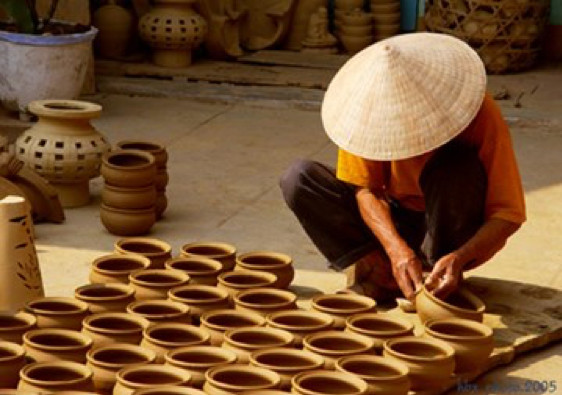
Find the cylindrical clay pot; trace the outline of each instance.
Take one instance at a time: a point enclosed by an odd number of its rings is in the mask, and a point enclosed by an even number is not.
[[[19,377],[18,374],[25,364],[25,351],[21,346],[11,342],[0,341],[0,388],[14,388],[17,386]]]
[[[105,284],[92,284],[79,287],[75,291],[75,298],[88,304],[90,313],[115,312],[124,312],[127,306],[134,301],[134,289],[128,285],[117,283],[109,283]]]
[[[190,277],[184,272],[177,270],[155,269],[151,269],[134,273],[130,275],[130,284],[135,290],[135,298],[137,301],[158,299],[167,299],[169,290],[173,288],[188,284]]]
[[[265,317],[270,314],[278,311],[294,309],[297,307],[296,302],[297,298],[295,294],[289,291],[284,290],[263,288],[264,289],[255,289],[243,291],[237,294],[234,298],[235,310],[254,312]]]
[[[474,294],[466,288],[459,288],[445,300],[441,300],[435,296],[424,286],[421,291],[416,294],[416,307],[417,313],[423,323],[428,320],[451,318],[461,318],[475,321],[482,322],[485,309],[484,303]]]
[[[102,158],[102,162],[101,173],[104,178],[106,184],[118,187],[133,188],[139,188],[154,185],[154,181],[156,176],[156,167],[154,157],[147,153],[136,150],[117,150],[105,154]]]
[[[265,319],[258,314],[226,309],[227,310],[221,310],[209,311],[201,316],[201,327],[208,331],[211,336],[211,345],[220,346],[224,340],[224,333],[230,330],[247,327],[260,327],[265,325]]]
[[[81,301],[72,298],[60,297],[47,297],[30,301],[26,306],[26,310],[37,317],[37,328],[58,328],[76,330],[80,330],[82,326],[82,321],[88,314],[88,305]]]
[[[272,286],[276,288],[287,288],[291,283],[294,277],[294,269],[292,265],[292,259],[289,255],[268,251],[252,251],[238,256],[236,260],[236,269],[245,270],[253,270],[269,272],[277,276],[277,280]]]
[[[115,244],[115,252],[119,254],[139,254],[151,260],[150,269],[163,269],[166,261],[171,258],[172,250],[171,246],[166,242],[156,239],[150,238],[132,237],[118,240]]]
[[[182,347],[206,345],[210,343],[210,334],[203,329],[192,325],[184,324],[164,323],[166,324],[160,324],[147,328],[144,332],[141,344],[142,347],[153,350],[157,356],[156,363],[164,363],[166,353],[172,350],[177,349]]]
[[[280,376],[276,373],[266,369],[249,366],[237,365],[228,365],[214,368],[206,372],[206,381],[203,387],[204,392],[210,395],[229,395],[251,390],[264,390],[275,389],[279,387],[281,380]]]
[[[138,345],[142,339],[142,333],[150,324],[146,319],[126,313],[100,313],[89,316],[84,320],[82,332],[91,337],[94,343],[92,348],[96,349],[103,346],[114,343],[122,343]]]
[[[231,271],[235,268],[236,251],[237,253],[236,247],[230,244],[219,242],[196,242],[183,245],[181,249],[181,255],[185,257],[205,257],[217,260],[221,262],[223,266],[223,272]]]
[[[241,328],[227,331],[224,335],[224,341],[221,347],[235,351],[239,363],[249,363],[249,358],[251,353],[259,350],[282,347],[293,347],[294,343],[294,336],[288,332],[278,329],[263,327],[249,327],[247,328]]]
[[[86,335],[77,331],[61,329],[38,329],[27,332],[23,338],[27,357],[36,362],[47,362],[63,360],[81,363],[85,363],[86,359],[86,354],[93,344],[92,339]]]
[[[23,343],[22,337],[26,332],[35,328],[37,320],[34,315],[24,312],[20,312],[13,314],[0,314],[0,341],[4,341],[19,344]]]
[[[113,395],[132,395],[138,390],[154,387],[165,386],[188,386],[191,380],[190,374],[183,370],[172,366],[158,365],[143,365],[124,368],[117,373],[117,382],[113,391]]]
[[[331,370],[335,369],[335,363],[339,358],[354,355],[373,353],[374,345],[374,341],[364,336],[350,333],[335,331],[326,331],[312,334],[305,337],[303,341],[304,349],[315,354],[322,356],[325,360],[325,368]]]
[[[18,386],[18,390],[44,393],[50,393],[64,391],[78,391],[93,392],[93,387],[92,374],[91,370],[84,365],[75,362],[61,361],[53,362],[35,363],[25,366],[20,373],[20,380]]]
[[[148,269],[152,262],[147,258],[141,255],[135,254],[110,254],[98,258],[93,261],[89,279],[92,284],[107,283],[116,283],[129,284],[129,275],[138,271]]]
[[[195,323],[198,323],[202,315],[207,312],[218,310],[228,309],[229,305],[229,296],[226,290],[211,286],[203,285],[188,285],[171,289],[168,293],[169,300],[176,302],[185,304],[190,307],[191,316]]]
[[[190,311],[190,307],[184,304],[167,300],[143,300],[145,301],[134,302],[127,307],[127,312],[136,316],[142,317],[148,321],[152,325],[166,323],[174,323],[187,324],[191,323]]]
[[[345,328],[347,318],[356,314],[374,312],[376,308],[376,302],[372,299],[368,297],[360,295],[336,294],[327,294],[314,297],[312,301],[312,310],[328,314],[334,318],[334,328],[339,329]]]
[[[156,215],[153,207],[146,209],[132,209],[134,210],[114,208],[106,205],[102,203],[100,210],[100,219],[105,228],[112,234],[119,236],[139,236],[148,234],[150,230],[156,221]]]
[[[194,257],[190,258],[184,257],[179,257],[166,261],[165,268],[182,271],[189,275],[191,284],[209,285],[214,286],[217,284],[217,276],[222,272],[222,264],[218,261],[210,258]]]
[[[322,313],[302,310],[285,310],[283,311],[275,312],[266,317],[267,321],[267,326],[288,331],[294,335],[295,339],[295,346],[300,347],[302,344],[303,338],[309,334],[328,330],[333,328],[334,320],[331,316]]]

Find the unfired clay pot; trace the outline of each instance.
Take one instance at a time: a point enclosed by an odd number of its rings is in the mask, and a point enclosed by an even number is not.
[[[156,167],[154,158],[151,154],[137,150],[116,150],[105,154],[102,159],[101,173],[106,184],[121,187],[137,188],[154,185],[156,174]]]
[[[248,363],[250,354],[253,352],[260,350],[281,347],[294,347],[294,338],[292,334],[283,330],[264,327],[248,327],[230,330],[225,332],[222,347],[233,351],[237,354],[238,363]]]
[[[231,271],[234,269],[236,256],[236,248],[230,244],[219,242],[214,242],[196,242],[183,245],[181,249],[181,255],[187,257],[205,257],[217,260],[222,263],[224,272]]]
[[[57,329],[38,329],[27,332],[23,338],[27,357],[36,362],[48,362],[61,360],[82,363],[86,363],[86,354],[92,346],[93,342],[91,338],[84,334],[73,330]]]
[[[135,391],[135,395],[205,395],[205,393],[199,390],[194,388],[175,386],[165,386],[161,387],[158,387],[139,390]]]
[[[156,188],[152,185],[137,188],[123,187],[118,187],[107,184],[103,187],[101,196],[103,204],[114,209],[126,209],[131,210],[146,209],[150,209],[154,207],[156,203]]]
[[[173,269],[182,271],[188,274],[190,278],[190,284],[194,284],[209,285],[213,286],[217,284],[217,277],[222,270],[222,264],[218,261],[213,259],[201,257],[194,257],[190,258],[184,257],[178,257],[167,261],[165,265],[166,269]]]
[[[138,345],[142,339],[142,333],[150,324],[147,320],[141,317],[126,313],[100,313],[89,316],[84,320],[82,332],[91,337],[94,342],[92,349],[96,349],[103,346],[114,343],[124,343]]]
[[[229,308],[229,296],[227,291],[213,286],[203,285],[185,285],[187,286],[178,287],[171,289],[168,293],[169,300],[185,304],[189,306],[192,319],[196,324],[199,323],[201,317],[204,313],[216,310],[227,309]]]
[[[92,314],[106,312],[124,312],[127,306],[134,301],[134,290],[131,286],[119,283],[108,283],[106,284],[92,284],[79,287],[75,291],[75,298],[88,304],[90,313]]]
[[[260,327],[265,325],[265,319],[258,314],[227,309],[225,310],[216,310],[207,312],[201,316],[201,327],[209,331],[211,338],[211,345],[220,346],[224,340],[224,333],[229,330],[246,327]]]
[[[80,330],[82,326],[82,321],[89,313],[87,304],[81,301],[72,298],[62,297],[45,297],[30,302],[26,304],[26,310],[37,317],[37,328],[58,328],[76,330]]]
[[[240,292],[246,290],[260,288],[272,287],[275,282],[277,277],[274,274],[260,271],[239,270],[235,271],[221,273],[218,278],[218,287],[225,290],[229,293],[231,300]]]
[[[18,344],[23,344],[23,338],[24,333],[35,328],[37,320],[34,315],[24,312],[20,312],[13,314],[0,314],[0,341],[10,342]]]
[[[149,238],[133,237],[131,238],[126,238],[118,240],[115,244],[115,251],[120,254],[129,254],[127,253],[139,254],[151,260],[150,269],[163,269],[166,261],[171,258],[172,248],[168,243],[157,239]]]
[[[145,318],[152,325],[166,323],[191,324],[190,307],[184,304],[167,300],[144,300],[130,304],[127,308],[128,313]]]
[[[265,369],[251,366],[235,365],[227,365],[213,368],[206,372],[206,381],[203,387],[204,392],[210,395],[232,395],[251,390],[264,390],[275,389],[279,387],[281,380],[280,376],[275,372]]]
[[[116,147],[123,150],[138,150],[150,153],[154,156],[157,168],[161,169],[165,169],[167,167],[168,155],[166,148],[162,145],[151,141],[135,140],[123,140],[116,143]]]
[[[267,326],[274,328],[286,330],[294,335],[295,339],[295,346],[300,347],[305,336],[309,334],[328,330],[333,328],[334,320],[331,316],[322,313],[302,310],[286,310],[273,313],[266,317],[267,322]]]
[[[156,365],[142,365],[138,366],[127,367],[121,370],[117,374],[117,382],[113,391],[113,395],[133,395],[137,390],[163,386],[189,386],[192,377],[186,371],[172,366]]]
[[[190,278],[186,273],[178,270],[154,269],[150,269],[134,273],[130,275],[130,284],[135,290],[135,298],[137,301],[159,299],[166,299],[168,296],[168,291],[173,288],[188,284]]]
[[[383,344],[387,339],[406,336],[414,334],[414,327],[413,323],[399,317],[393,316],[387,314],[371,313],[354,315],[348,318],[346,324],[346,331],[366,336],[374,340],[376,350],[382,350]]]
[[[345,327],[347,318],[353,315],[364,313],[370,313],[375,311],[376,307],[376,302],[372,299],[368,297],[360,295],[338,294],[327,294],[317,296],[312,299],[312,310],[328,314],[334,318],[334,328],[338,329],[342,329]]]
[[[291,283],[294,277],[294,269],[292,263],[292,258],[288,255],[275,252],[265,251],[253,251],[238,256],[236,260],[236,270],[253,270],[269,272],[277,276],[277,280],[272,286],[276,288],[287,288]]]
[[[260,314],[265,317],[274,312],[292,309],[296,309],[296,304],[297,296],[293,293],[289,291],[271,288],[259,288],[239,292],[234,298],[235,309],[241,311],[248,311]]]
[[[165,357],[166,352],[182,347],[206,345],[210,343],[210,334],[205,330],[195,326],[186,324],[165,323],[155,325],[146,329],[143,334],[143,339],[140,345],[145,348],[155,351],[157,356],[156,363],[165,363]]]
[[[138,254],[110,254],[99,257],[93,261],[89,279],[92,284],[116,283],[129,284],[129,275],[137,271],[147,269],[151,264],[150,259]]]
[[[423,323],[430,319],[459,318],[469,319],[475,321],[482,322],[485,306],[483,302],[475,295],[466,288],[460,288],[456,291],[444,301],[436,297],[424,286],[421,291],[417,293],[415,301],[417,313]]]
[[[62,361],[52,362],[35,363],[25,366],[20,372],[20,380],[18,386],[18,390],[42,393],[51,393],[65,391],[75,391],[94,392],[91,370],[84,365],[74,362]]]
[[[25,359],[25,351],[20,345],[13,343],[2,341],[0,341],[0,388],[14,388],[17,386],[19,377],[19,372],[24,366],[26,362]]]
[[[134,210],[114,208],[106,205],[102,203],[100,210],[100,219],[105,228],[112,234],[119,236],[139,236],[148,234],[156,221],[156,216],[154,206],[146,209],[132,209]]]
[[[316,370],[318,371],[304,372],[295,376],[292,381],[292,393],[299,395],[330,395],[334,394],[357,395],[367,394],[368,386],[366,382],[360,378],[346,373],[339,372]]]

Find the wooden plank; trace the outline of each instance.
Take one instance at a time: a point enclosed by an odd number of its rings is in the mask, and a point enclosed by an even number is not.
[[[337,70],[342,67],[345,62],[350,58],[348,55],[324,54],[304,53],[291,51],[273,50],[263,50],[237,58],[238,62],[249,63],[287,66],[306,67],[324,69]]]

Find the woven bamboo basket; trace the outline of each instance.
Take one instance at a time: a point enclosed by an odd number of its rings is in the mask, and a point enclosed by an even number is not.
[[[527,69],[533,66],[541,49],[541,40],[548,18],[550,0],[429,0],[425,20],[429,31],[450,34],[467,42],[478,52],[485,64],[488,72],[494,74]]]

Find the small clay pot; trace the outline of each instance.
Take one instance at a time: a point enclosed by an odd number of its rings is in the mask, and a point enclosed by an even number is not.
[[[373,355],[360,355],[341,358],[336,363],[336,371],[351,374],[360,378],[367,382],[368,386],[367,394],[372,395],[381,395],[385,394],[400,395],[407,395],[410,388],[410,382],[408,376],[408,369],[406,365],[397,361]]]
[[[117,187],[110,185],[105,185],[102,190],[101,198],[104,205],[118,209],[127,209],[131,210],[138,209],[149,209],[154,207],[156,203],[156,197],[157,195],[155,186],[153,185],[137,188]]]
[[[301,310],[286,310],[273,313],[266,317],[267,322],[267,326],[274,328],[286,330],[294,335],[295,339],[295,346],[300,347],[305,336],[309,334],[332,329],[334,324],[334,319],[329,315],[317,312]]]
[[[413,323],[399,317],[393,316],[386,314],[369,313],[365,314],[360,314],[349,317],[346,322],[346,327],[345,331],[354,333],[366,336],[374,340],[376,350],[382,350],[383,344],[388,339],[406,336],[414,334],[414,327]]]
[[[317,296],[312,299],[312,310],[328,314],[334,318],[334,329],[341,329],[345,328],[347,318],[353,315],[364,313],[368,313],[375,312],[376,308],[376,302],[372,299],[368,297],[360,295],[338,294],[327,294]]]
[[[230,271],[234,270],[237,249],[233,245],[220,242],[196,242],[183,245],[181,249],[181,255],[185,257],[205,257],[217,260],[221,262],[223,266],[223,271]]]
[[[227,309],[230,307],[229,300],[229,295],[226,290],[211,286],[203,285],[188,285],[186,286],[178,287],[171,289],[168,293],[169,300],[185,304],[189,306],[193,322],[197,324],[200,322],[200,317],[205,313],[210,311]]]
[[[147,209],[121,209],[108,206],[102,203],[100,211],[100,218],[102,223],[109,232],[115,235],[122,236],[135,236],[144,235],[148,233],[156,221],[156,216],[154,206]]]
[[[477,372],[481,372],[486,366],[487,361],[494,348],[493,332],[491,328],[481,323],[470,320],[453,318],[438,320],[426,321],[424,327],[426,336],[444,341],[452,347],[455,351],[455,373],[460,374]]]
[[[318,371],[304,372],[299,374],[294,377],[292,381],[292,393],[299,395],[325,395],[334,394],[357,395],[367,394],[368,386],[364,380],[358,377],[345,373],[339,372],[316,370]]]
[[[340,20],[341,18],[342,25],[357,26],[372,25],[373,14],[365,12],[359,9],[352,9],[354,10],[349,10],[340,15]]]
[[[140,345],[145,348],[155,351],[156,355],[156,363],[165,363],[165,354],[169,351],[182,347],[206,345],[210,343],[210,334],[205,330],[192,325],[184,324],[165,323],[155,325],[146,329],[143,334],[143,339]]]
[[[151,238],[132,237],[118,240],[115,244],[115,252],[122,254],[138,254],[148,258],[151,262],[150,269],[163,269],[166,261],[171,258],[172,250],[171,246],[165,242],[157,239]]]
[[[408,375],[411,383],[411,390],[416,391],[424,391],[444,389],[450,383],[454,370],[454,349],[446,343],[436,339],[422,338],[411,336],[401,337],[403,338],[391,339],[384,343],[384,349],[383,353],[385,357],[402,362],[408,367],[409,371]]]
[[[113,391],[113,395],[133,395],[137,390],[165,386],[189,386],[191,379],[190,374],[183,370],[172,366],[158,365],[143,365],[139,366],[126,367],[117,373],[117,382]]]
[[[252,289],[272,287],[277,278],[274,274],[260,271],[240,270],[221,273],[218,277],[218,287],[225,290],[229,293],[231,300],[241,291]]]
[[[139,150],[116,150],[104,154],[102,158],[101,173],[106,184],[119,187],[137,188],[146,186],[153,185],[155,180],[157,170],[154,157],[150,154]]]
[[[160,299],[167,299],[169,290],[173,288],[188,284],[191,278],[185,273],[178,270],[156,269],[149,269],[131,274],[129,279],[131,285],[135,290],[135,299],[138,301]]]
[[[125,255],[121,254],[109,254],[98,258],[93,261],[89,279],[92,284],[116,283],[129,284],[129,275],[135,272],[148,269],[152,262],[147,258],[143,256],[135,254],[129,254]]]
[[[33,363],[25,366],[20,372],[20,380],[18,386],[18,390],[42,393],[59,393],[62,391],[75,391],[94,392],[91,370],[84,365],[74,362],[60,361],[52,362]]]
[[[430,319],[432,320],[448,318],[461,318],[475,321],[482,322],[485,309],[484,303],[475,295],[466,288],[459,288],[445,300],[441,300],[435,296],[424,286],[416,295],[416,308],[418,316],[423,323]]]
[[[251,353],[259,350],[282,347],[294,347],[294,338],[291,333],[278,329],[263,327],[247,327],[226,331],[224,335],[224,340],[222,347],[231,350],[237,354],[238,363],[246,364],[250,362],[249,358]]]
[[[89,316],[84,320],[82,332],[91,337],[94,342],[92,348],[96,349],[112,343],[123,343],[137,345],[141,342],[143,332],[150,324],[147,320],[142,317],[126,313],[100,313]]]
[[[331,331],[323,331],[306,336],[303,341],[303,348],[308,351],[321,356],[325,359],[325,369],[331,370],[335,369],[335,362],[340,358],[348,356],[373,353],[374,345],[374,341],[368,337],[347,332]]]
[[[26,304],[26,310],[35,316],[37,320],[37,328],[58,328],[76,330],[80,330],[82,326],[82,320],[88,316],[88,305],[81,301],[72,298],[60,297],[45,297],[31,301]]]
[[[132,303],[127,308],[127,313],[145,318],[152,325],[167,323],[191,324],[190,307],[184,304],[167,300],[145,300]]]
[[[175,386],[164,386],[162,387],[149,388],[135,391],[134,395],[205,395],[205,393],[199,390],[194,388]]]
[[[134,290],[131,286],[119,283],[109,283],[105,284],[92,284],[79,287],[75,291],[75,298],[88,304],[90,313],[117,312],[124,312],[127,306],[134,301]]]
[[[239,292],[234,298],[235,309],[241,311],[250,311],[261,315],[265,317],[274,312],[292,309],[296,309],[296,304],[297,296],[293,293],[289,291],[271,288],[259,288]]]
[[[25,351],[20,345],[10,342],[0,341],[0,388],[14,388],[17,386],[19,378],[18,373],[24,366],[26,362],[25,359]]]
[[[285,254],[267,251],[253,251],[238,256],[236,260],[236,266],[235,270],[252,270],[269,272],[277,276],[277,279],[272,286],[276,288],[287,288],[291,283],[294,278],[294,270],[291,257]]]
[[[24,312],[18,312],[14,314],[4,313],[0,315],[0,341],[4,341],[19,344],[23,344],[23,337],[24,333],[35,328],[37,321],[34,315]]]
[[[280,376],[275,372],[265,369],[251,366],[235,365],[228,365],[212,368],[205,373],[206,381],[203,387],[204,392],[210,395],[225,395],[238,394],[244,391],[257,390],[261,391],[266,390],[275,389],[279,387],[281,380]]]
[[[27,332],[23,337],[25,350],[28,358],[35,362],[68,361],[82,363],[86,363],[86,354],[92,346],[93,342],[91,338],[84,334],[73,330],[57,329],[38,329]]]
[[[339,31],[344,35],[358,37],[371,37],[373,33],[373,26],[369,24],[367,25],[345,25],[345,24],[340,27]]]
[[[122,150],[138,150],[146,152],[152,154],[155,160],[156,166],[158,168],[166,168],[168,159],[168,154],[165,147],[163,145],[153,142],[138,140],[125,140],[119,141],[116,145],[116,147]]]
[[[190,278],[190,284],[210,285],[213,286],[217,285],[217,276],[222,272],[222,264],[218,261],[210,258],[196,257],[189,258],[183,257],[178,257],[167,261],[165,265],[166,269],[172,269],[182,271],[188,274]]]
[[[350,54],[354,54],[364,49],[370,45],[374,42],[374,38],[372,35],[364,36],[357,36],[341,33],[339,38],[345,50]]]
[[[155,352],[135,345],[115,343],[88,352],[86,356],[87,360],[87,366],[93,371],[93,380],[96,391],[105,394],[110,394],[117,380],[116,376],[117,372],[126,367],[151,364],[155,362],[156,358]]]
[[[224,340],[224,333],[229,330],[247,327],[261,327],[265,325],[265,319],[258,314],[226,309],[224,310],[216,310],[207,312],[201,316],[201,327],[207,330],[211,336],[211,345],[216,346],[220,346]]]
[[[192,377],[191,385],[197,388],[202,388],[205,381],[205,373],[210,369],[219,366],[233,364],[237,363],[237,357],[235,353],[227,349],[213,346],[191,346],[187,347],[178,348],[168,352],[165,356],[166,364],[183,369],[190,373]]]

